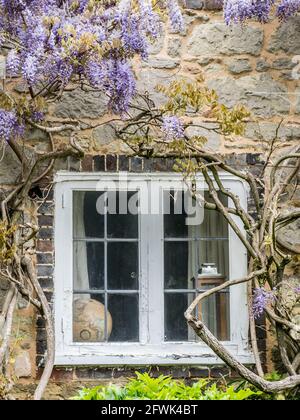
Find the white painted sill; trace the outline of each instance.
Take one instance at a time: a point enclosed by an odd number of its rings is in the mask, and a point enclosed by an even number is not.
[[[206,346],[202,344],[192,343],[189,344],[185,343],[169,343],[166,345],[144,345],[137,343],[133,347],[132,343],[125,343],[120,345],[116,344],[107,344],[101,348],[101,346],[76,344],[68,347],[67,351],[58,351],[56,355],[55,362],[55,366],[65,366],[72,365],[77,366],[81,365],[108,366],[124,365],[139,366],[147,366],[156,365],[160,366],[173,365],[188,365],[201,366],[224,365],[225,363],[220,359]],[[254,356],[250,349],[242,349],[238,346],[230,343],[223,343],[225,347],[240,363],[247,364],[254,364]]]

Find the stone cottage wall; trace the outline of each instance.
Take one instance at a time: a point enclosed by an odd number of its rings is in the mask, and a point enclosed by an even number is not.
[[[258,174],[266,146],[273,138],[279,123],[283,120],[278,135],[283,146],[300,143],[300,17],[296,17],[280,27],[277,21],[264,26],[252,22],[243,28],[225,26],[216,0],[186,0],[185,16],[187,25],[185,35],[179,35],[168,29],[152,49],[152,53],[148,63],[135,63],[139,88],[147,91],[158,104],[164,99],[155,90],[156,84],[166,84],[180,76],[194,81],[201,73],[204,77],[207,85],[217,91],[221,101],[230,106],[239,103],[247,105],[252,111],[252,116],[243,138],[233,140],[198,129],[198,135],[207,135],[209,146],[226,156],[227,160],[240,168],[250,167],[254,174]],[[172,170],[172,161],[130,158],[128,148],[114,138],[114,129],[101,126],[82,132],[79,142],[87,154],[82,162],[70,159],[56,161],[55,171],[64,169],[76,171],[124,171],[143,172]],[[43,320],[20,299],[13,339],[15,346],[15,374],[19,379],[17,395],[23,398],[33,387],[40,373],[39,368],[43,363],[45,351],[45,333]],[[49,177],[33,192],[28,209],[28,217],[36,219],[41,229],[35,246],[38,278],[52,305],[53,301],[54,227],[53,178]],[[122,366],[115,368],[67,368],[54,370],[48,398],[64,398],[84,383],[122,381],[134,371]],[[71,118],[77,118],[95,125],[110,118],[105,114],[105,101],[95,93],[72,91],[64,94],[60,103],[51,109],[51,118],[56,122]],[[204,367],[163,368],[163,372],[177,377],[194,378],[204,376],[218,377],[234,375],[226,368],[210,368]],[[2,191],[15,183],[19,169],[14,157],[8,147],[0,164],[0,187]],[[40,131],[29,132],[26,144],[27,152],[47,149],[47,140]],[[265,334],[259,329],[260,349],[266,350]],[[3,294],[7,286],[0,282],[0,308]],[[66,137],[60,136],[54,138],[57,144],[66,142]],[[292,239],[300,245],[300,235]],[[154,367],[152,372],[160,372]]]

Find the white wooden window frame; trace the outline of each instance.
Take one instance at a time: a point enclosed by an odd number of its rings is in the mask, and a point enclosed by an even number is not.
[[[107,366],[120,365],[207,365],[222,364],[221,360],[202,342],[164,342],[164,243],[163,220],[161,214],[161,223],[157,223],[157,218],[140,215],[140,343],[74,343],[72,339],[73,323],[72,309],[73,305],[73,211],[72,207],[73,191],[84,191],[109,188],[110,183],[120,181],[120,173],[78,173],[61,171],[56,174],[55,185],[55,292],[54,296],[56,341],[55,365],[99,365]],[[248,337],[249,326],[246,287],[242,284],[230,288],[230,319],[231,341],[223,343],[227,349],[243,363],[253,363],[253,356],[249,346]],[[139,189],[142,201],[148,193],[145,181],[151,182],[151,188],[159,188],[161,192],[170,185],[181,185],[182,177],[178,174],[154,173],[156,174],[125,174],[130,182],[130,189]],[[229,234],[229,270],[231,279],[243,278],[247,273],[247,252],[231,228]],[[248,193],[246,186],[242,181],[228,174],[220,174],[225,187],[239,196],[242,205],[246,210]],[[242,229],[241,221],[236,217],[236,221]],[[202,175],[199,175],[199,181],[203,183]],[[120,182],[119,189],[125,189]]]

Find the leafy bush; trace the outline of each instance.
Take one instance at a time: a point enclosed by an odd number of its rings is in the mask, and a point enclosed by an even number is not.
[[[143,374],[137,373],[137,378],[131,379],[123,388],[115,385],[101,386],[91,389],[83,389],[74,400],[245,400],[251,397],[258,396],[262,393],[248,389],[250,388],[240,389],[236,389],[233,385],[224,389],[216,384],[209,384],[207,380],[201,380],[191,386],[187,385],[182,381],[178,381],[166,376],[160,376],[157,378],[152,378],[146,373]]]
[[[295,389],[284,391],[277,393],[273,393],[255,392],[258,389],[253,385],[244,380],[240,380],[231,383],[236,391],[243,389],[249,389],[254,391],[256,394],[251,397],[251,400],[272,400],[270,401],[277,400],[300,400],[300,390],[298,386]],[[281,374],[275,371],[265,375],[265,379],[271,382],[274,382],[282,380],[286,378],[286,375]]]

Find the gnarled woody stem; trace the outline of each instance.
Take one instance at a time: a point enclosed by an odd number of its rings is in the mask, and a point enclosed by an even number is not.
[[[295,388],[296,386],[300,385],[300,375],[295,375],[281,381],[273,382],[267,381],[246,367],[233,357],[228,351],[210,331],[201,320],[196,319],[192,314],[195,309],[200,302],[213,294],[231,286],[248,282],[264,274],[265,269],[260,270],[252,273],[247,277],[237,280],[231,280],[200,295],[195,299],[187,310],[185,316],[189,324],[202,341],[207,344],[209,348],[213,350],[215,354],[242,377],[256,386],[261,390],[265,392],[272,392],[274,393]]]
[[[254,385],[259,389],[265,392],[276,393],[286,390],[292,389],[300,385],[300,375],[295,375],[280,381],[274,382],[270,382],[260,377],[236,360],[200,320],[198,320],[191,315],[186,314],[186,317],[189,324],[204,343],[208,345],[210,349],[212,349],[218,357],[224,361],[227,365],[233,369],[242,377]]]
[[[52,373],[54,364],[55,354],[55,338],[53,321],[52,314],[51,310],[45,295],[38,281],[37,281],[35,272],[32,260],[28,255],[22,258],[22,263],[26,268],[28,275],[37,295],[42,306],[43,315],[45,319],[46,323],[47,345],[47,354],[45,367],[40,381],[34,395],[34,400],[40,400],[43,395]]]
[[[211,295],[221,291],[225,289],[226,288],[236,285],[248,282],[264,274],[266,270],[263,267],[263,269],[253,272],[246,277],[245,277],[241,279],[234,280],[230,280],[226,282],[219,286],[213,288],[201,294],[195,299],[187,310],[185,314],[186,318],[188,319],[199,304],[200,302]]]

